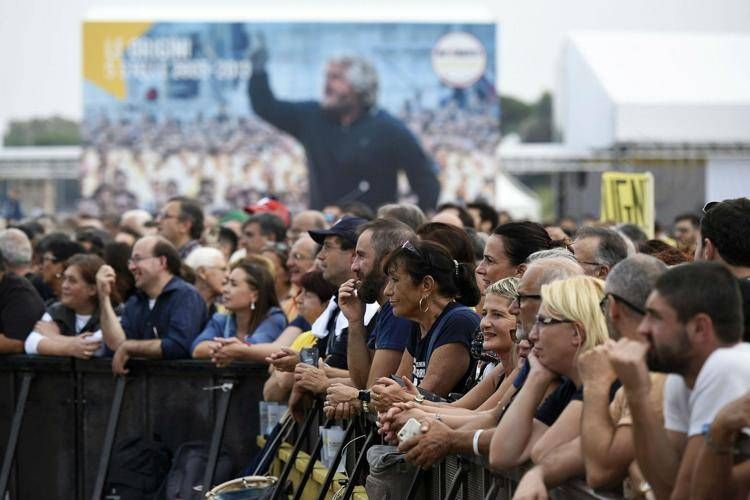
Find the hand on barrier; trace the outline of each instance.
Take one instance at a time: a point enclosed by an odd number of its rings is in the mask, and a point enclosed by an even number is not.
[[[94,352],[98,350],[101,345],[101,341],[91,338],[94,332],[85,332],[73,337],[69,337],[70,341],[71,349],[70,355],[77,358],[84,359],[90,359]]]
[[[56,336],[61,335],[59,327],[54,321],[38,321],[34,327],[34,331],[45,336]]]
[[[357,294],[357,288],[358,282],[354,279],[349,279],[340,286],[338,294],[338,305],[349,323],[364,321],[365,308],[364,304]]]
[[[212,353],[211,361],[218,367],[222,368],[227,366],[240,357],[241,353],[246,347],[243,341],[240,340],[236,337],[225,338],[221,337],[215,337],[214,340],[218,345],[218,349]]]
[[[314,394],[325,394],[330,382],[323,369],[319,368],[303,363],[298,363],[294,370],[295,376],[295,385],[300,387]],[[322,360],[318,362],[322,364]]]
[[[265,358],[266,362],[274,366],[277,370],[287,372],[294,372],[296,366],[299,362],[299,356],[298,352],[290,348],[285,347],[279,351],[270,355],[269,357]]]
[[[130,371],[124,367],[130,358],[129,345],[129,340],[124,340],[117,349],[113,357],[112,362],[112,370],[115,375],[126,375]]]
[[[598,346],[582,354],[578,358],[578,371],[584,387],[599,386],[608,390],[617,377],[608,358],[608,352],[614,341],[610,340],[606,343]]]
[[[396,403],[392,409],[398,409],[402,410],[391,413],[391,409],[385,415],[393,415],[390,419],[390,426],[397,431],[412,417],[421,422],[429,418],[434,418],[434,414],[426,412],[417,407],[421,406],[413,402],[407,403]]]
[[[621,338],[618,342],[614,343],[609,349],[608,354],[609,360],[617,376],[622,383],[627,393],[629,394],[647,398],[650,392],[651,386],[649,372],[646,361],[646,356],[649,349],[649,344],[645,342],[637,341],[625,338]]]
[[[333,404],[344,403],[350,403],[356,400],[358,400],[359,390],[353,387],[338,383],[334,383],[328,387],[327,392],[326,400]]]
[[[387,377],[382,377],[377,379],[371,390],[372,398],[371,405],[373,405],[378,412],[386,412],[394,403],[413,401],[416,394],[408,391],[400,386],[397,382]],[[407,386],[416,391],[414,385],[409,382]]]
[[[410,439],[400,443],[398,447],[399,451],[405,454],[405,459],[409,462],[413,463],[424,469],[430,468],[433,464],[442,460],[452,452],[451,444],[452,430],[446,425],[438,421],[432,421],[430,422],[423,422],[420,428],[421,435]]]
[[[513,500],[547,500],[548,496],[547,489],[543,477],[541,467],[534,467],[526,472],[519,483],[513,496]]]
[[[324,407],[324,412],[327,418],[339,420],[346,420],[350,419],[358,414],[360,410],[359,400],[351,402],[346,402],[334,403],[327,401]]]

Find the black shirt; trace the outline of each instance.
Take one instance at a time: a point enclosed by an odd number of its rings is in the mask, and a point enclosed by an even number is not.
[[[413,358],[412,379],[415,385],[419,386],[424,378],[428,367],[431,354],[441,346],[452,343],[458,343],[466,346],[466,356],[470,357],[469,353],[473,334],[478,327],[481,319],[477,313],[468,307],[453,302],[448,304],[434,323],[426,335],[422,338],[419,324],[413,323],[411,335],[406,347],[408,351]],[[473,361],[465,373],[450,392],[464,392],[466,382],[473,369]],[[428,353],[430,340],[434,335],[433,352]],[[441,397],[448,394],[440,394]]]
[[[563,377],[563,382],[549,395],[537,409],[535,418],[549,427],[554,423],[567,406],[570,401],[574,400],[583,401],[583,386],[576,388],[575,384],[569,379]],[[610,388],[610,403],[612,400],[617,390],[622,385],[617,379]]]
[[[44,302],[35,289],[27,279],[10,272],[5,272],[0,283],[0,332],[9,338],[23,341],[33,329],[36,322],[40,320],[45,311]]]
[[[304,146],[308,162],[310,208],[321,209],[326,205],[360,201],[374,208],[397,201],[397,176],[399,171],[406,172],[412,190],[418,195],[420,207],[425,211],[434,208],[439,196],[440,186],[434,165],[410,130],[399,120],[383,110],[371,109],[349,125],[343,125],[335,118],[329,115],[315,101],[291,102],[277,100],[270,88],[266,71],[254,71],[249,81],[248,90],[253,110],[261,118],[293,136]]]

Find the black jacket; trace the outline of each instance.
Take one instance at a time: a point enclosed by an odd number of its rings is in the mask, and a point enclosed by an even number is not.
[[[418,196],[420,206],[425,210],[434,208],[438,199],[440,188],[434,164],[421,147],[415,137],[402,122],[382,109],[371,109],[350,125],[344,126],[335,118],[326,114],[316,101],[290,102],[277,100],[271,91],[266,71],[255,71],[250,79],[248,89],[252,107],[256,114],[278,128],[290,134],[300,141],[306,150],[309,176],[310,208],[320,209],[329,204],[343,204],[354,201],[363,202],[375,209],[383,204],[397,202],[397,175],[399,171],[405,171],[412,189]]]

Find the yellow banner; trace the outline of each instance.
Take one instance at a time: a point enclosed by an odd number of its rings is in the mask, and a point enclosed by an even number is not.
[[[638,225],[650,238],[654,237],[655,208],[654,203],[654,181],[652,173],[634,173],[606,172],[602,174],[601,195],[601,213],[600,220],[605,223],[630,223]]]
[[[152,22],[96,22],[92,21],[83,23],[83,75],[85,80],[96,85],[113,96],[121,100],[125,98],[126,92],[125,72],[123,65],[123,56],[128,47],[132,42],[140,37],[152,26]]]

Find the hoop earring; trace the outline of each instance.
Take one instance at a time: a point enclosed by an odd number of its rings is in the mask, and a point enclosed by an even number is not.
[[[422,309],[423,305],[423,301],[427,298],[429,298],[429,296],[423,296],[425,297],[421,297],[418,304],[419,304],[419,308],[420,312],[425,313],[429,311],[430,307],[430,305],[428,301],[427,306],[425,309]]]

